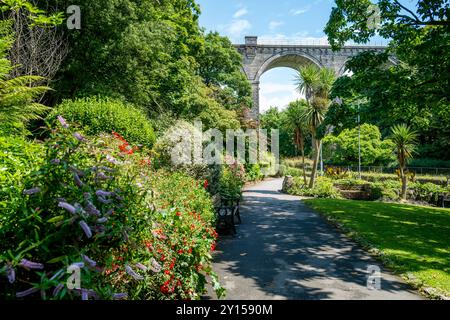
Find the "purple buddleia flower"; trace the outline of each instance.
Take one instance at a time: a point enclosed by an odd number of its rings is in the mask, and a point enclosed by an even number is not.
[[[91,238],[92,236],[92,232],[90,228],[86,222],[82,220],[82,221],[79,222],[79,224],[82,229],[87,237],[87,238]]]
[[[126,299],[128,298],[128,294],[126,293],[115,293],[114,295],[113,293],[113,297],[112,295],[113,300],[121,300]]]
[[[111,173],[115,171],[114,169],[104,166],[101,166],[100,169],[105,170],[103,171],[109,172]]]
[[[96,225],[94,228],[95,232],[99,234],[103,234],[106,230],[106,228],[102,225]]]
[[[113,178],[111,176],[107,176],[104,172],[100,172],[97,174],[97,178],[101,180],[109,180]]]
[[[119,201],[121,202],[124,201],[124,198],[116,194],[115,198]]]
[[[76,263],[72,263],[69,267],[69,268],[72,267],[72,268],[75,267],[80,268],[80,269],[85,267],[85,266],[84,262],[74,262]]]
[[[37,187],[35,188],[34,188],[26,190],[23,191],[23,195],[34,195],[41,192],[41,189]]]
[[[103,217],[98,219],[97,220],[96,222],[100,224],[106,223],[108,220],[108,218],[107,217]]]
[[[114,195],[114,193],[113,192],[109,192],[101,190],[97,190],[96,193],[97,196],[100,197],[108,197]]]
[[[84,301],[90,300],[89,299],[88,291],[85,289],[81,289],[81,299]]]
[[[60,159],[54,159],[49,162],[54,165],[59,165],[61,161]]]
[[[68,129],[69,127],[69,126],[66,121],[63,117],[59,115],[58,117],[57,115],[57,118],[60,123],[63,127],[63,128]]]
[[[91,267],[94,267],[98,264],[93,260],[88,257],[89,256],[83,255],[82,255],[83,260],[88,263]]]
[[[100,216],[101,214],[99,210],[91,203],[93,202],[87,201],[87,205],[86,205],[85,209],[88,214],[96,216]]]
[[[27,269],[40,270],[44,269],[44,265],[40,263],[33,262],[26,259],[22,259],[20,263],[19,262],[19,266],[23,267]]]
[[[110,209],[106,212],[107,213],[103,215],[108,216],[109,216],[113,214],[114,213],[114,209],[110,208],[112,209]]]
[[[81,142],[85,140],[85,139],[82,135],[78,133],[74,133],[73,135],[78,141],[82,141]]]
[[[81,177],[84,177],[85,175],[84,171],[81,170],[76,168],[77,167],[72,166],[69,166],[70,171],[71,171]]]
[[[64,288],[64,284],[61,283],[57,285],[53,291],[53,295],[54,297],[58,295],[60,291]]]
[[[78,174],[74,173],[73,176],[74,174],[74,180],[76,185],[81,188],[82,186],[83,188],[84,184],[81,180]]]
[[[160,264],[153,258],[151,258],[150,263],[151,263],[151,267],[150,268],[153,272],[158,273],[162,270],[162,268]]]
[[[60,207],[64,209],[73,214],[77,213],[76,212],[76,208],[70,204],[66,202],[59,202],[58,207]]]
[[[125,270],[127,274],[128,274],[136,280],[139,281],[144,279],[144,277],[138,274],[128,265],[126,265]]]
[[[111,163],[116,165],[120,163],[113,157],[109,155],[106,156],[107,161]]]
[[[31,288],[29,289],[24,291],[18,292],[16,293],[16,297],[18,298],[22,298],[29,295],[33,294],[40,291],[40,289],[38,288]]]
[[[99,202],[105,204],[109,204],[113,203],[113,200],[111,199],[106,199],[103,197],[100,196],[97,198]]]
[[[7,277],[10,284],[13,284],[14,283],[16,278],[15,275],[15,270],[10,266],[8,266],[7,269]]]
[[[140,263],[136,263],[135,266],[141,270],[146,271],[149,269],[144,265]]]

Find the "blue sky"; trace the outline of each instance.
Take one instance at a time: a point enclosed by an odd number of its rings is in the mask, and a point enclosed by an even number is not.
[[[217,31],[230,38],[233,43],[243,43],[246,35],[257,35],[261,42],[269,39],[273,40],[302,39],[306,41],[324,42],[326,39],[323,29],[327,22],[334,0],[213,0],[197,0],[201,7],[202,13],[199,23],[208,30]],[[294,83],[295,71],[287,68],[278,68],[265,73],[261,79],[260,104],[261,113],[271,106],[282,108],[292,101],[301,97],[296,91]]]

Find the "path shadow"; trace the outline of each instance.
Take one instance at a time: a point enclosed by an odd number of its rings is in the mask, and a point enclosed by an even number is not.
[[[264,190],[246,190],[246,194],[241,210],[242,224],[237,226],[238,234],[234,237],[227,236],[221,237],[214,259],[221,281],[228,289],[228,299],[252,299],[259,298],[316,300],[321,299],[380,299],[391,293],[393,297],[399,292],[405,292],[414,297],[407,285],[398,278],[392,276],[382,268],[383,276],[381,280],[382,290],[367,290],[367,282],[369,274],[368,267],[381,265],[346,237],[341,234],[318,215],[296,198],[285,196],[276,191]],[[253,287],[246,288],[246,284]]]

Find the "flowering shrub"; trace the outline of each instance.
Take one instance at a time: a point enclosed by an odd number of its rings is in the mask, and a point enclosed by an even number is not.
[[[202,183],[184,175],[152,171],[150,159],[133,147],[119,134],[88,138],[70,128],[63,118],[59,117],[60,128],[52,131],[50,139],[46,143],[44,163],[31,173],[23,177],[24,189],[16,210],[7,216],[1,214],[0,245],[0,297],[4,299],[25,298],[60,299],[197,299],[205,292],[206,275],[210,276],[219,297],[224,293],[210,267],[211,253],[215,246],[214,218],[211,201]],[[80,288],[65,286],[72,275],[66,271],[80,269]]]
[[[330,198],[334,199],[341,198],[340,192],[334,187],[333,182],[330,178],[322,177],[318,177],[314,188],[310,188],[304,185],[303,177],[294,177],[294,185],[287,191],[291,194],[295,195],[312,197],[321,198]]]
[[[222,197],[229,198],[241,198],[243,185],[244,186],[246,175],[245,169],[243,165],[239,163],[233,158],[227,155],[225,158],[225,163],[223,166],[219,182],[219,193]]]

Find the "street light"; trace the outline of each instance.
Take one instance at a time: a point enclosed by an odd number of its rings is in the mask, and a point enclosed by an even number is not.
[[[358,124],[358,167],[359,179],[360,181],[362,177],[361,176],[361,138],[360,119],[360,102],[358,102],[358,114],[357,118]]]

